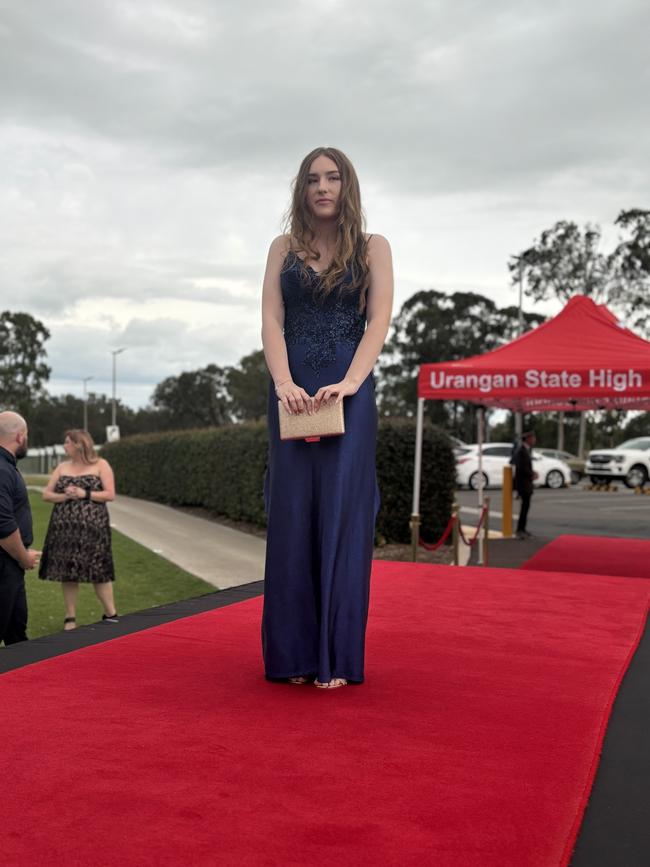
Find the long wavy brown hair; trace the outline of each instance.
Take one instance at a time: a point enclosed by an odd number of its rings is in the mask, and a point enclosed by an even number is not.
[[[332,160],[336,165],[341,176],[340,205],[337,221],[337,237],[335,250],[329,266],[319,274],[318,291],[323,296],[329,295],[337,284],[341,284],[341,292],[360,290],[359,309],[365,308],[369,279],[369,270],[367,260],[367,241],[364,234],[365,217],[361,204],[360,188],[356,172],[349,158],[340,150],[330,147],[318,147],[309,153],[303,160],[292,186],[292,202],[285,218],[285,230],[290,240],[289,249],[303,261],[302,270],[308,275],[305,260],[319,261],[320,255],[315,246],[315,220],[307,204],[308,179],[312,162],[322,155]]]
[[[73,443],[79,447],[80,451],[79,457],[84,464],[94,464],[98,462],[99,458],[95,450],[94,443],[92,438],[88,431],[81,429],[70,429],[65,432],[65,438],[69,438]]]

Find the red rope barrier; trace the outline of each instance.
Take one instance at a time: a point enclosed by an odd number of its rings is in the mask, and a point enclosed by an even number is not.
[[[478,538],[482,525],[487,513],[487,506],[484,506],[481,513],[476,529],[475,533],[472,539],[468,541],[463,532],[459,515],[452,515],[440,539],[434,543],[428,543],[419,537],[419,546],[429,551],[434,551],[443,545],[452,530],[454,523],[458,522],[458,529],[460,537],[464,544],[470,547],[475,544]]]
[[[463,528],[460,522],[460,515],[452,515],[446,527],[444,532],[437,542],[426,542],[421,537],[418,541],[419,546],[427,551],[435,551],[446,542],[453,528],[455,522],[458,522],[458,532],[465,545],[471,548],[477,540],[487,513],[487,506],[483,506],[473,539],[467,540],[463,532]]]
[[[448,537],[453,527],[453,525],[456,520],[456,516],[452,515],[444,532],[438,542],[434,543],[427,543],[422,540],[422,538],[419,539],[419,546],[429,551],[434,551],[444,543]]]

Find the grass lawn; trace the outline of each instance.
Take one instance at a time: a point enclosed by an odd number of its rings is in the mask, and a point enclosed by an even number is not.
[[[117,611],[123,614],[213,592],[215,588],[115,530],[111,532],[116,574],[114,588]],[[57,582],[40,580],[35,570],[26,574],[26,581],[29,613],[28,636],[33,638],[59,631],[63,628],[64,612],[61,585]],[[91,585],[80,583],[77,611],[77,625],[94,623],[101,619],[102,608]],[[44,502],[39,492],[29,492],[34,522],[34,547],[41,551],[52,506]],[[38,482],[27,477],[28,484],[43,483],[39,477]]]
[[[49,479],[49,475],[35,474],[21,474],[26,484],[29,485],[35,485],[44,487],[47,483]]]

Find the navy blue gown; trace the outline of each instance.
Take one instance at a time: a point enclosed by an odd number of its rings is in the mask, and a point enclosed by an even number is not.
[[[377,417],[372,373],[354,395],[344,398],[345,434],[310,443],[303,441],[279,441],[277,398],[271,381],[268,407],[269,461],[265,484],[265,498],[268,522],[262,640],[266,677],[277,679],[307,675],[325,683],[337,676],[356,683],[364,680],[364,650],[375,520],[379,502],[375,464]],[[323,386],[343,380],[366,327],[365,314],[358,309],[359,291],[334,292],[323,301],[317,294],[318,277],[291,252],[285,261],[280,281],[285,309],[284,333],[292,379],[312,396]]]

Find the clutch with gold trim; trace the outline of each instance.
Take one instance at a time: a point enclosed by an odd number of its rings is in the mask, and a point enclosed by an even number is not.
[[[337,403],[333,401],[321,405],[318,411],[310,415],[305,411],[298,414],[289,414],[280,400],[278,404],[279,427],[281,440],[291,440],[304,439],[308,441],[316,441],[323,437],[339,436],[345,433],[345,427],[343,401]]]

